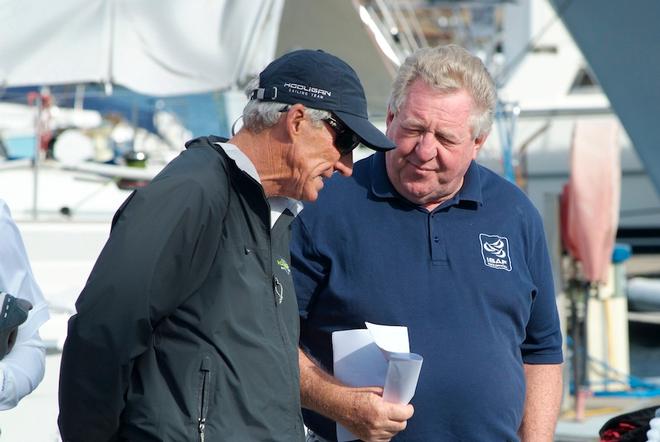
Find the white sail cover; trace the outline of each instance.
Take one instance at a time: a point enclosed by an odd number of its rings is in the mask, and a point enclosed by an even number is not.
[[[278,30],[284,0],[23,0],[0,0],[0,87],[97,82],[119,84],[138,92],[153,95],[171,95],[204,92],[226,88],[256,74],[274,58]]]

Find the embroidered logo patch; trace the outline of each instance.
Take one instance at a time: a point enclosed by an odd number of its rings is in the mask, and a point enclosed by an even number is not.
[[[276,262],[280,267],[283,270],[288,274],[290,274],[291,273],[289,265],[284,258],[278,258],[276,261]]]
[[[484,262],[485,265],[492,268],[510,271],[512,270],[510,257],[508,239],[504,237],[496,235],[489,235],[481,233],[479,237],[481,245],[481,251]]]

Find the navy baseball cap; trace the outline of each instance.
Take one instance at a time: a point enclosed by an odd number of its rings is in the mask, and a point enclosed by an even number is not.
[[[367,103],[362,85],[355,71],[346,63],[337,57],[321,50],[310,50],[304,49],[288,53],[271,62],[259,75],[259,88],[251,91],[249,98],[264,101],[271,101],[292,104],[300,103],[308,107],[331,112],[358,136],[363,144],[375,150],[386,151],[395,147],[394,143],[389,139],[368,120]]]

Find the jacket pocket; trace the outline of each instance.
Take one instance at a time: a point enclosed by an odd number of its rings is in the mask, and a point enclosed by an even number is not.
[[[208,413],[211,390],[211,362],[209,357],[205,357],[202,361],[199,369],[198,400],[197,408],[198,416],[198,422],[197,429],[200,442],[204,442],[205,438],[206,420]]]

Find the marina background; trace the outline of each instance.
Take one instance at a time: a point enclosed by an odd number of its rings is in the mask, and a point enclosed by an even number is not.
[[[639,37],[638,54],[654,49],[647,19],[660,11],[659,4],[640,0],[627,15],[620,13],[610,33],[603,33],[606,12],[619,13],[617,1],[553,1],[543,0],[495,1],[257,0],[245,2],[215,0],[204,13],[214,36],[233,33],[231,43],[207,50],[208,43],[182,39],[179,43],[151,28],[157,50],[174,49],[176,67],[203,71],[183,94],[181,84],[139,72],[141,65],[115,60],[116,73],[106,67],[81,82],[29,82],[36,74],[58,72],[55,66],[69,67],[91,55],[62,53],[48,61],[34,61],[44,48],[27,46],[15,65],[0,59],[0,152],[0,197],[8,202],[23,234],[37,279],[50,303],[52,320],[41,329],[49,348],[45,381],[14,410],[0,413],[0,441],[57,441],[57,380],[60,352],[74,303],[109,232],[111,216],[134,187],[147,180],[180,151],[188,138],[210,134],[229,136],[245,99],[241,90],[250,75],[258,72],[268,59],[297,47],[320,47],[337,54],[354,66],[365,83],[371,118],[383,128],[389,82],[398,61],[417,46],[456,42],[479,54],[497,79],[501,101],[493,131],[478,160],[524,188],[542,213],[547,211],[546,195],[557,198],[569,178],[575,121],[604,119],[621,130],[613,143],[619,151],[621,194],[616,241],[632,245],[632,256],[624,263],[626,277],[660,278],[660,199],[658,195],[660,160],[658,145],[650,142],[657,127],[648,122],[647,102],[658,104],[658,88],[644,81],[660,73],[657,63],[646,67],[642,55],[628,63],[633,79],[615,82],[618,66],[634,54],[618,49],[609,68],[602,61],[604,49],[579,31],[588,28],[600,38]],[[575,420],[572,391],[568,389],[556,440],[595,440],[597,429],[609,418],[624,411],[660,403],[660,396],[626,385],[617,396],[589,396],[584,420]],[[660,322],[651,315],[633,321],[625,308],[616,312],[627,325],[629,376],[660,385]],[[183,2],[167,1],[161,8],[170,32],[174,35],[201,11],[187,10]],[[61,0],[61,6],[103,17],[120,3],[109,0],[89,3]],[[23,17],[35,12],[34,26],[40,22],[34,8],[57,8],[47,1],[36,1],[18,10],[18,2],[0,1],[1,10]],[[0,53],[9,54],[10,45],[20,32],[7,25],[0,33]],[[206,56],[204,68],[178,65],[193,48]],[[647,99],[632,104],[621,98],[621,88],[632,92],[646,88]],[[176,92],[145,90],[176,83]],[[135,151],[149,154],[146,163],[130,158]],[[560,264],[556,266],[559,293],[564,288]],[[592,18],[587,23],[575,21],[591,8]],[[132,53],[117,41],[113,53]],[[13,68],[25,62],[21,78]],[[65,35],[60,22],[51,32]],[[122,28],[129,43],[133,29]],[[356,158],[364,157],[369,151],[358,149]],[[199,78],[209,81],[204,92]],[[647,78],[635,73],[646,68]],[[549,238],[560,249],[558,237]],[[70,20],[74,37],[76,20]],[[616,41],[608,42],[613,53]],[[544,213],[552,221],[554,213]]]

